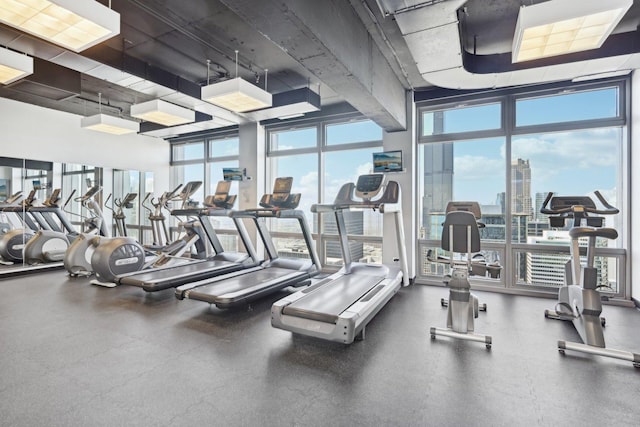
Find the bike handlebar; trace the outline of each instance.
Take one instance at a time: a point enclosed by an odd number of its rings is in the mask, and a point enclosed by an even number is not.
[[[569,206],[560,208],[556,207],[556,208],[547,207],[549,203],[553,198],[553,192],[549,192],[540,210],[540,213],[551,215],[558,215],[566,213],[574,213],[577,211],[605,215],[611,215],[619,213],[619,210],[608,203],[598,190],[595,190],[594,193],[605,209],[596,208],[595,204],[592,206],[588,206],[584,204],[573,204]],[[585,198],[593,203],[591,199],[585,196]]]

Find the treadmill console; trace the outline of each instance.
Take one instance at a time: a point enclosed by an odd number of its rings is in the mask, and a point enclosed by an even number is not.
[[[293,194],[291,192],[293,181],[293,177],[279,177],[275,180],[273,192],[272,194],[265,194],[260,202],[260,206],[267,209],[271,209],[275,208],[280,209],[296,209],[299,203],[301,194],[297,193]]]
[[[57,206],[57,204],[60,199],[60,192],[61,192],[60,188],[55,188],[57,189],[54,189],[49,198],[43,202],[44,205],[54,207],[52,206]]]
[[[384,180],[384,174],[370,174],[368,175],[363,175],[359,176],[356,185],[355,193],[357,197],[368,200],[370,200],[382,191]]]
[[[203,204],[207,207],[215,207],[219,208],[228,209],[232,208],[235,201],[235,196],[230,196],[229,193],[231,185],[231,181],[219,181],[216,188],[215,194],[212,196],[207,196]]]

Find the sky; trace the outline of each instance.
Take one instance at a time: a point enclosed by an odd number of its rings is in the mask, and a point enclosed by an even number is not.
[[[531,169],[531,192],[534,199],[537,192],[545,193],[551,191],[561,195],[584,195],[598,189],[614,204],[616,197],[616,185],[618,181],[621,133],[620,128],[600,128],[600,129],[538,134],[513,135],[511,160],[523,159],[529,161]],[[505,176],[507,165],[511,163],[506,158],[506,142],[504,137],[454,143],[454,198],[460,200],[476,200],[483,204],[494,204],[498,193],[505,191]],[[522,126],[599,118],[609,118],[617,116],[617,94],[614,88],[580,93],[568,93],[560,96],[526,99],[517,102],[516,122]],[[497,103],[485,107],[463,108],[445,112],[444,128],[447,132],[492,129],[499,127],[500,110]],[[426,127],[428,133],[433,127]]]
[[[616,200],[616,184],[619,180],[620,166],[621,129],[617,128],[600,129],[550,133],[532,133],[513,136],[511,159],[506,160],[506,138],[502,137],[456,142],[454,146],[454,200],[475,200],[483,204],[495,204],[497,195],[505,191],[505,172],[512,159],[528,160],[531,168],[531,197],[535,200],[535,193],[554,192],[561,195],[583,195],[599,189],[614,205]],[[559,96],[530,98],[517,101],[516,123],[522,126],[587,119],[616,117],[617,113],[617,90],[607,88],[583,93],[566,93]],[[373,148],[334,152],[328,151],[324,155],[325,169],[323,202],[330,203],[345,182],[355,182],[358,175],[370,173],[372,166],[372,152],[383,151],[381,147]],[[318,201],[318,158],[316,153],[273,158],[278,165],[272,176],[294,176],[293,192],[303,193],[300,207],[311,219],[310,206]],[[500,128],[500,105],[495,103],[483,106],[462,107],[444,112],[444,131],[452,132]],[[379,140],[383,137],[381,129],[371,122],[355,122],[327,126],[327,145]],[[278,133],[273,148],[280,150],[313,147],[317,144],[316,128],[302,128]],[[237,154],[237,140],[216,142],[215,151],[220,156]],[[221,179],[222,167],[239,167],[236,161],[213,163],[211,167],[212,184]],[[433,115],[427,115],[424,121],[427,134],[432,130]],[[188,173],[184,179],[203,179],[198,174]],[[419,158],[420,167],[425,159]],[[187,159],[192,153],[185,153]]]

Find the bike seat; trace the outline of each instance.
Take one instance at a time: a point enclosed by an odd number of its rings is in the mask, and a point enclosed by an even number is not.
[[[601,237],[609,239],[615,239],[619,236],[616,230],[612,228],[605,228],[583,227],[575,227],[570,230],[569,234],[571,238],[588,237]]]

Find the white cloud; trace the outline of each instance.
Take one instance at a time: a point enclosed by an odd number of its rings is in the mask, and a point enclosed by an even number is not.
[[[481,181],[491,177],[497,176],[504,180],[504,159],[492,158],[481,156],[464,155],[455,157],[454,162],[454,172],[456,180],[473,181]]]

